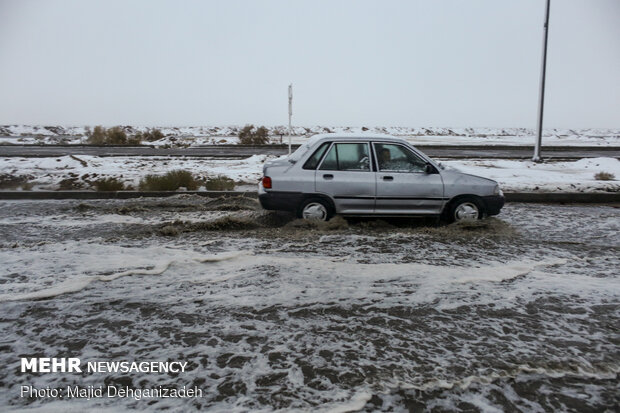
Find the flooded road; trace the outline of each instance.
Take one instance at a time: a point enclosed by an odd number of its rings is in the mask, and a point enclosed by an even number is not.
[[[620,341],[620,209],[607,206],[564,206],[508,204],[499,217],[464,225],[439,226],[432,221],[335,220],[319,225],[296,220],[291,216],[262,211],[252,199],[206,200],[200,197],[180,196],[174,198],[119,201],[6,201],[0,203],[0,363],[0,404],[13,408],[40,411],[76,409],[189,411],[195,408],[216,411],[528,411],[617,411],[619,405]],[[178,360],[189,363],[185,373],[115,373],[49,374],[20,372],[19,357],[77,357],[86,361]],[[20,387],[100,386],[104,384],[134,388],[197,386],[205,391],[200,398],[103,398],[63,400],[40,397],[20,397]]]

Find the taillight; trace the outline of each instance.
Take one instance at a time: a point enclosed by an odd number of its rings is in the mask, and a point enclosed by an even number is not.
[[[271,189],[272,187],[272,182],[270,177],[265,176],[264,178],[263,176],[262,183],[263,187],[267,189]]]

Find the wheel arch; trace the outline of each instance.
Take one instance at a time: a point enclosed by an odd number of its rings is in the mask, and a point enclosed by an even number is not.
[[[325,194],[319,193],[304,193],[301,197],[299,203],[297,207],[299,209],[304,202],[309,199],[314,198],[318,198],[326,201],[329,205],[332,210],[332,213],[336,213],[336,209],[334,200],[329,196]]]

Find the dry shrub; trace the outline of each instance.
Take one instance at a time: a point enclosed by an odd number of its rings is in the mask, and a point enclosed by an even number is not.
[[[197,190],[198,184],[192,176],[191,172],[184,170],[173,170],[162,176],[154,175],[148,175],[140,181],[140,190],[149,191],[174,191],[182,187],[186,188],[188,190]]]
[[[263,126],[256,128],[252,125],[246,125],[239,133],[239,140],[240,144],[249,145],[260,145],[268,143],[268,132],[267,128]]]
[[[0,175],[0,189],[13,189],[25,185],[27,185],[29,180],[34,178],[30,175],[13,175],[4,173]]]
[[[207,190],[220,191],[233,190],[235,186],[234,180],[225,176],[216,176],[218,177],[209,178],[205,180],[205,186]]]
[[[107,129],[100,125],[95,127],[91,132],[87,127],[87,137],[88,135],[87,143],[95,145],[140,145],[142,138],[141,134],[137,134],[133,136],[128,137],[125,131],[119,126],[117,126]]]
[[[596,173],[594,176],[595,180],[608,181],[616,179],[614,174],[602,171],[603,172]]]
[[[93,183],[97,191],[120,191],[125,189],[125,186],[123,182],[118,180],[119,179],[112,177],[107,178],[103,178],[98,180]]]
[[[146,141],[151,142],[159,140],[164,138],[164,134],[158,129],[154,128],[150,129],[145,132],[138,132],[134,137],[134,138],[139,140],[140,141]]]

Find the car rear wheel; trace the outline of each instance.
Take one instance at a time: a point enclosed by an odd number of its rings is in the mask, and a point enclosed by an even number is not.
[[[317,198],[312,198],[303,202],[300,207],[298,213],[298,217],[308,220],[321,221],[327,221],[331,218],[333,214],[330,205],[325,201],[321,199]]]
[[[474,221],[483,217],[483,207],[480,201],[473,197],[465,197],[458,200],[451,204],[448,217],[450,222]]]

